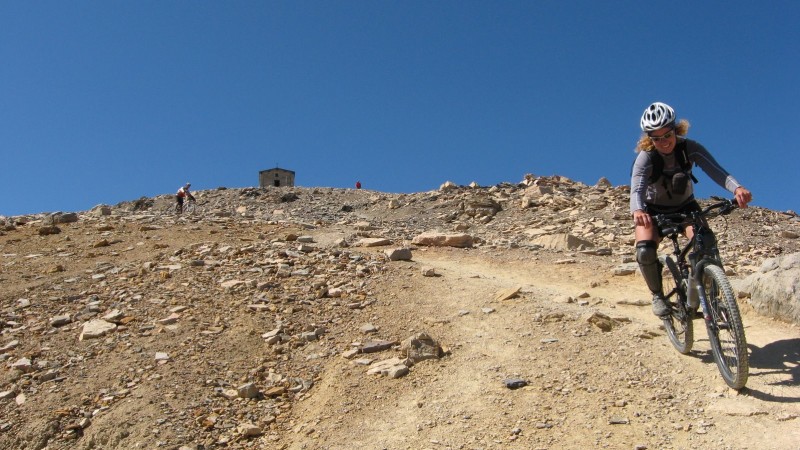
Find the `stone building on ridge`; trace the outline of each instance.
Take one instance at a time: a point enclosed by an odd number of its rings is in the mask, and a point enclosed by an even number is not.
[[[259,172],[259,187],[293,187],[295,179],[295,172],[277,167],[273,168],[274,169],[263,170]]]

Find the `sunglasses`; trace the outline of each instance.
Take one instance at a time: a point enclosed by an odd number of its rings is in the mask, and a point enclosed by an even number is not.
[[[651,140],[651,141],[656,142],[669,139],[673,137],[675,134],[675,132],[676,131],[672,130],[661,136],[656,136],[648,135]]]

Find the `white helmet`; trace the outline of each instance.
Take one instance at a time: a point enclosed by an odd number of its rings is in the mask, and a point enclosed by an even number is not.
[[[654,102],[644,112],[640,121],[640,126],[643,131],[647,132],[656,130],[673,124],[675,120],[675,113],[672,107],[662,102]]]

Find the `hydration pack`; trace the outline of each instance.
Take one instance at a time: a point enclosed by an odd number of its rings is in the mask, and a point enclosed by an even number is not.
[[[687,150],[687,141],[684,140],[677,143],[674,152],[675,153],[677,162],[681,171],[675,174],[682,173],[689,177],[695,183],[699,182],[696,177],[692,174],[692,169],[693,163],[688,159]],[[662,176],[664,167],[664,161],[662,156],[655,150],[647,152],[652,165],[652,172],[648,181],[649,184],[653,184]]]

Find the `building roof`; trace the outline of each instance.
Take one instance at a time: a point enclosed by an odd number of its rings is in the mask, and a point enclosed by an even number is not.
[[[284,169],[277,167],[273,168],[259,171],[259,173],[261,173],[277,171],[294,174],[295,172],[290,170]]]

